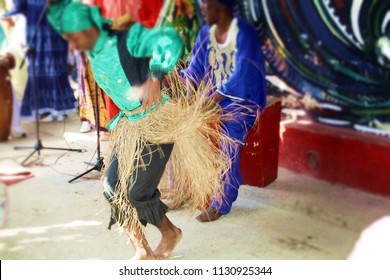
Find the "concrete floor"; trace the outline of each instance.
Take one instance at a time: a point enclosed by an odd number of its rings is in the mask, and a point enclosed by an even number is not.
[[[299,174],[280,168],[278,180],[266,188],[259,188],[248,186],[241,186],[239,197],[230,214],[212,223],[201,223],[195,220],[193,213],[188,213],[183,210],[167,213],[171,220],[183,230],[183,238],[170,259],[180,260],[269,259],[277,260],[346,259],[363,229],[382,216],[390,214],[390,200]],[[107,230],[108,214],[108,206],[101,193],[102,187],[99,178],[100,173],[94,171],[72,183],[67,181],[89,168],[83,161],[95,162],[96,134],[92,132],[85,134],[79,133],[80,123],[76,115],[71,115],[65,122],[41,123],[41,139],[44,146],[81,148],[88,150],[83,153],[46,150],[41,150],[41,157],[33,156],[34,164],[27,169],[34,173],[35,177],[8,187],[9,207],[8,218],[4,227],[0,232],[0,259],[53,260],[71,259],[78,260],[126,260],[132,257],[133,249],[125,234],[118,231],[116,226],[112,231]],[[24,145],[30,146],[36,143],[34,123],[22,123],[30,136],[26,139],[16,139],[0,143],[0,165],[18,166],[32,150],[14,150],[13,146]],[[155,228],[147,226],[146,233],[152,247],[159,243],[159,233]],[[109,143],[105,141],[102,146],[103,155]]]

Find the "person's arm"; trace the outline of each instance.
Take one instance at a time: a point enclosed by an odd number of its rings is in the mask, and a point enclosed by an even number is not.
[[[162,76],[169,73],[174,68],[182,54],[183,48],[183,40],[181,37],[173,27],[166,27],[149,29],[144,27],[139,23],[133,25],[127,38],[127,45],[131,54],[136,57],[151,57],[149,64],[150,76],[162,80]]]
[[[151,57],[149,64],[149,77],[146,82],[142,85],[143,93],[143,97],[142,108],[150,111],[153,104],[157,110],[158,101],[162,101],[161,88],[161,83],[165,74],[168,74],[176,65],[182,53],[183,47],[183,40],[174,28],[169,27],[165,28],[160,28],[148,29],[139,24],[135,24],[131,29],[128,37],[127,38],[127,45],[130,53],[136,57]]]
[[[205,58],[207,54],[207,46],[208,34],[209,26],[204,26],[199,32],[192,48],[190,60],[188,64],[187,68],[180,71],[180,77],[185,81],[187,89],[187,95],[191,95],[196,91],[198,86],[204,78],[206,70],[204,65],[205,63]]]
[[[221,94],[220,92],[216,91],[212,93],[209,98],[213,101],[216,102],[218,102],[224,99],[225,97],[226,99],[226,96]]]
[[[151,112],[151,109],[153,104],[156,110],[159,108],[158,103],[159,101],[162,102],[161,84],[159,80],[152,77],[149,77],[141,86],[143,94],[142,97],[142,109]]]

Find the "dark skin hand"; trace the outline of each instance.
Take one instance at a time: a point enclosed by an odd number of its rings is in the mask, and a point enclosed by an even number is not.
[[[216,92],[214,92],[210,97],[210,99],[214,101],[215,102],[217,102],[225,98],[224,96]]]
[[[150,77],[142,84],[141,88],[143,92],[142,108],[145,112],[146,109],[150,114],[152,105],[154,105],[156,110],[158,109],[158,101],[163,102],[162,98],[160,81],[157,79]]]
[[[189,79],[182,80],[183,83],[186,83],[187,91],[188,96],[190,96],[195,93],[193,91],[194,87],[192,83]],[[217,92],[213,92],[209,97],[209,99],[217,103],[218,102],[223,99],[225,98],[225,97]]]

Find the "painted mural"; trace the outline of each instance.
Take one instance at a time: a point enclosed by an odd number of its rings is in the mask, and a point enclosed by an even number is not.
[[[263,43],[263,50],[267,63],[269,77],[277,77],[273,81],[285,92],[291,93],[302,100],[306,101],[306,112],[317,121],[331,125],[341,126],[385,136],[390,136],[390,1],[386,0],[240,0],[238,12],[254,24],[260,35]]]

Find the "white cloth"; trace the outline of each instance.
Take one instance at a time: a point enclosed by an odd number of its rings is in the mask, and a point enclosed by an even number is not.
[[[350,260],[365,260],[369,261],[378,260],[390,260],[390,216],[386,216],[377,220],[373,223],[363,230],[353,249],[348,258]]]

